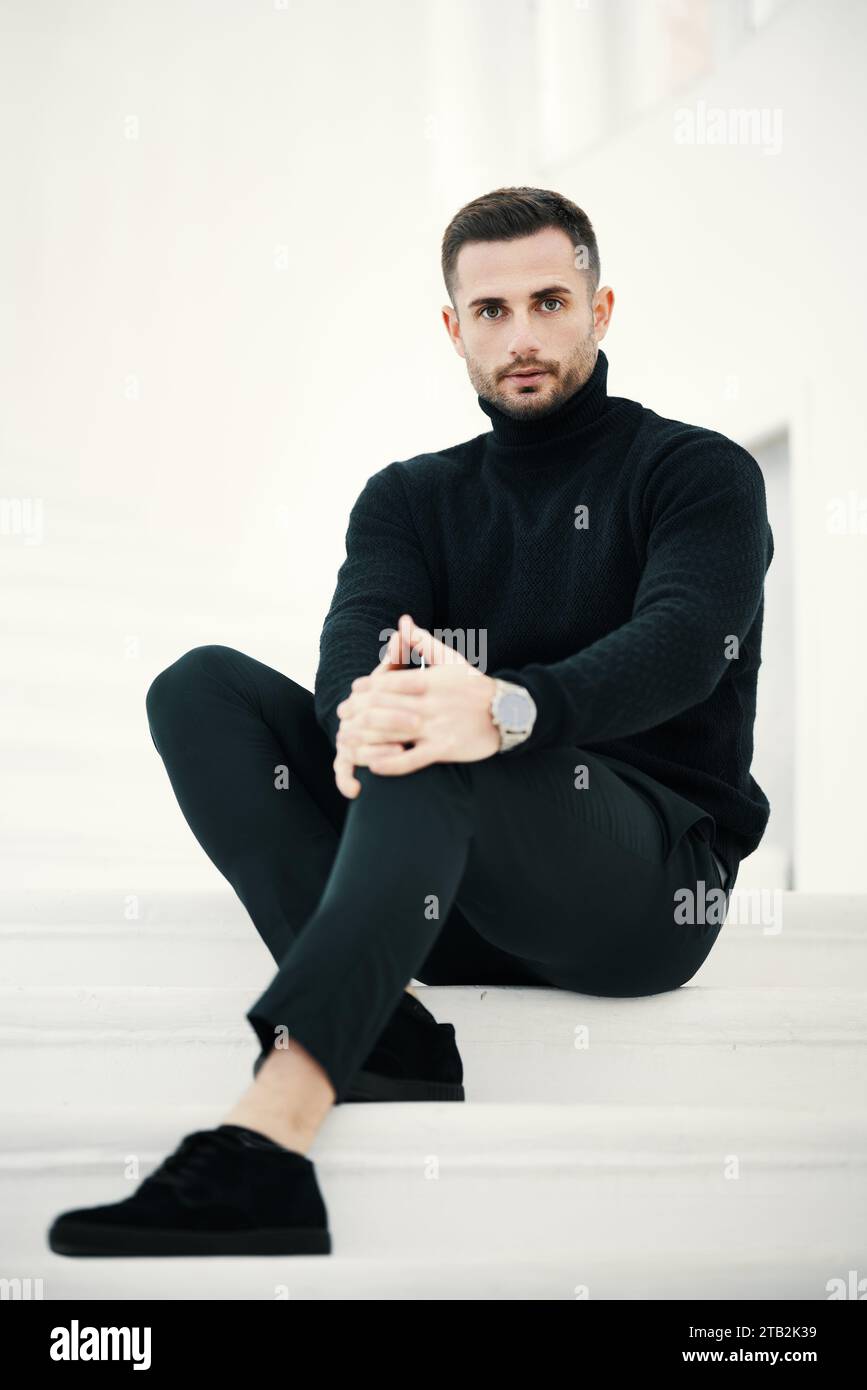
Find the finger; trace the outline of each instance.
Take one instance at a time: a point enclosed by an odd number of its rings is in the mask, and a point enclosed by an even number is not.
[[[388,728],[367,727],[356,721],[344,721],[338,730],[335,742],[338,753],[342,756],[353,760],[361,750],[369,750],[372,746],[381,744],[400,746],[415,741],[417,734],[412,731],[399,730],[392,731]]]
[[[399,620],[400,646],[400,667],[406,667],[413,665],[412,634],[415,625],[410,614],[403,614]]]
[[[434,636],[426,629],[414,625],[410,635],[410,640],[414,650],[420,653],[428,665],[459,664],[464,663],[468,664],[463,654],[455,648],[449,646]]]
[[[382,658],[374,670],[379,671],[389,669],[399,664],[396,657],[399,633],[396,629],[390,636],[385,649]]]
[[[401,667],[408,660],[409,646],[409,632],[412,621],[404,615],[399,619],[398,626],[391,634],[380,662],[373,670],[380,671]]]
[[[375,693],[379,703],[379,692],[392,694],[423,694],[429,690],[431,673],[428,667],[417,667],[413,669],[396,669],[377,673],[375,677],[371,677],[372,683],[370,691],[364,693]]]
[[[399,706],[372,706],[360,712],[353,718],[343,718],[338,733],[338,738],[384,741],[408,740],[416,737],[422,729],[423,719],[415,709]],[[403,696],[413,705],[418,703],[417,697]]]
[[[402,732],[392,733],[386,730],[376,731],[371,730],[362,732],[346,734],[337,745],[342,755],[356,762],[373,748],[381,745],[402,747],[415,741],[413,736]]]
[[[382,742],[360,745],[353,751],[352,757],[355,766],[370,766],[371,762],[389,759],[403,753],[404,749],[403,743],[397,742]]]
[[[353,775],[354,767],[353,763],[338,753],[334,760],[333,765],[335,773],[335,780],[339,791],[347,798],[353,799],[361,792],[361,784]]]
[[[371,677],[360,677],[353,680],[350,692],[334,709],[340,718],[355,712],[358,706],[358,696],[367,692]]]
[[[361,788],[361,784],[355,777],[351,777],[343,773],[336,773],[336,784],[338,789],[345,798],[354,799],[360,794]]]
[[[421,713],[422,708],[417,695],[402,693],[392,693],[390,685],[383,677],[378,677],[378,683],[369,690],[353,696],[336,707],[342,722],[349,722],[375,709],[390,709],[401,710],[411,713]]]
[[[403,775],[437,762],[437,754],[434,745],[421,741],[412,748],[385,758],[373,759],[369,765],[374,774],[389,776]]]
[[[347,756],[354,757],[362,751],[368,751],[373,747],[379,745],[403,745],[416,742],[421,735],[421,730],[402,729],[391,725],[384,725],[380,727],[361,728],[356,732],[349,730],[339,746]]]

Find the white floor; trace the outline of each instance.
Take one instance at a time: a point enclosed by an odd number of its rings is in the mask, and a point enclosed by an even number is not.
[[[467,1104],[345,1105],[332,1112],[312,1151],[329,1214],[334,1250],[330,1257],[204,1260],[71,1260],[50,1255],[44,1230],[59,1210],[121,1198],[187,1131],[214,1124],[248,1078],[258,1046],[242,1014],[272,974],[271,960],[230,890],[147,896],[138,920],[126,921],[118,894],[19,892],[5,902],[0,982],[4,1084],[0,1185],[4,1215],[0,1276],[53,1297],[437,1299],[827,1298],[829,1281],[867,1272],[867,899],[782,894],[773,908],[737,892],[721,938],[703,970],[683,990],[639,1000],[607,1000],[560,991],[474,987],[427,988],[422,997],[438,1018],[454,1021],[465,1065]]]

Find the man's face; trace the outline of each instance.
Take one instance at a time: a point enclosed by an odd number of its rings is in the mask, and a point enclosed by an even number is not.
[[[563,402],[588,380],[595,364],[599,342],[606,334],[614,293],[606,287],[589,299],[589,270],[576,268],[576,252],[570,237],[559,228],[548,228],[517,240],[468,243],[458,253],[454,290],[455,308],[444,306],[443,316],[455,349],[466,361],[469,376],[476,393],[516,419],[543,416]]]

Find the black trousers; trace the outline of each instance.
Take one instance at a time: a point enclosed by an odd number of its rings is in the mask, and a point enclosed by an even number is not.
[[[201,847],[237,893],[278,965],[274,980],[246,1014],[266,1053],[278,1038],[293,1037],[324,1067],[339,1097],[371,1050],[412,978],[431,984],[524,984],[620,998],[677,989],[694,975],[717,939],[728,903],[710,848],[713,816],[629,765],[587,750],[563,746],[511,758],[508,753],[473,763],[438,764],[392,778],[356,769],[363,790],[354,800],[344,798],[334,783],[332,746],[315,719],[312,694],[292,679],[231,647],[212,645],[193,648],[157,676],[147,692],[148,725],[181,809]]]

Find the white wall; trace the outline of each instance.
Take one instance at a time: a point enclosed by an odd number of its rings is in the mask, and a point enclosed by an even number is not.
[[[0,11],[0,82],[9,116],[0,129],[6,215],[0,226],[2,410],[0,414],[0,497],[42,505],[43,533],[39,545],[14,532],[0,538],[0,579],[7,597],[0,662],[5,781],[0,866],[8,886],[115,884],[130,894],[159,883],[214,884],[214,876],[182,819],[146,727],[144,697],[151,678],[188,648],[208,641],[235,645],[313,687],[320,631],[340,560],[349,507],[368,476],[386,463],[488,428],[440,323],[439,238],[457,205],[512,169],[512,139],[528,148],[529,132],[514,101],[510,118],[496,113],[495,98],[524,85],[516,60],[521,28],[497,24],[495,0],[477,5],[468,20],[454,0],[252,4],[242,0],[93,0],[73,7],[58,0],[6,0]],[[460,60],[468,21],[478,41],[498,27],[483,88],[462,108],[477,76]]]
[[[188,647],[213,640],[236,646],[312,685],[319,631],[339,563],[348,508],[367,476],[390,460],[454,442],[488,427],[440,325],[439,238],[460,202],[502,182],[557,186],[588,209],[600,234],[604,273],[619,295],[608,350],[613,390],[744,439],[792,426],[797,597],[797,887],[848,890],[867,887],[859,805],[867,755],[861,733],[866,538],[825,532],[826,500],[864,484],[864,202],[854,181],[866,107],[860,75],[867,13],[859,3],[791,4],[688,98],[784,109],[783,152],[675,146],[671,105],[644,115],[613,141],[554,168],[538,159],[539,119],[557,120],[539,82],[537,10],[496,0],[254,5],[237,0],[4,2],[0,77],[9,114],[0,131],[6,214],[0,227],[0,366],[5,396],[0,418],[1,496],[43,500],[42,543],[2,536],[0,576],[7,599],[0,672],[6,788],[1,868],[13,884],[91,884],[95,873],[128,892],[162,881],[214,885],[214,871],[191,840],[146,729],[143,696],[153,675]],[[568,81],[580,83],[593,55],[564,52]]]
[[[867,102],[863,73],[867,44],[867,6],[857,0],[802,0],[784,7],[713,76],[696,83],[578,160],[536,171],[591,212],[601,245],[604,281],[614,286],[618,301],[606,348],[611,363],[610,388],[667,414],[717,428],[748,445],[787,426],[792,430],[796,682],[795,853],[797,889],[836,891],[867,890],[864,794],[867,778],[864,617],[867,588],[867,534],[828,532],[828,502],[853,490],[867,507],[867,349],[865,345],[867,212],[862,179]],[[674,111],[703,101],[709,106],[782,110],[781,153],[767,154],[753,145],[687,145],[674,143]]]

